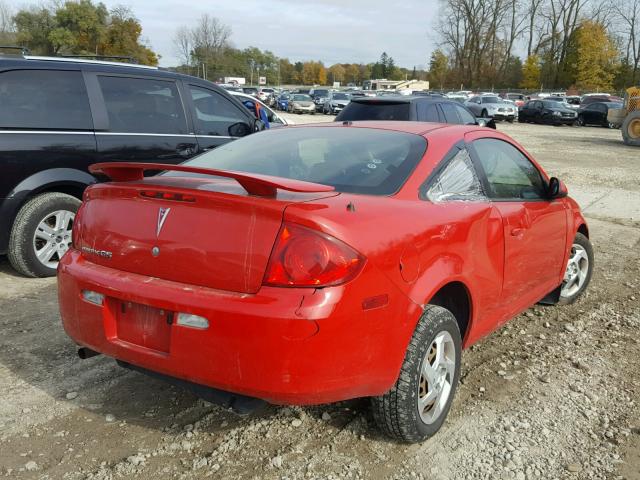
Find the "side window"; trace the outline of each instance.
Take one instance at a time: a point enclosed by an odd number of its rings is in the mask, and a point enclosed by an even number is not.
[[[187,134],[188,130],[184,111],[177,87],[174,82],[162,80],[107,76],[99,75],[98,79],[103,94],[111,132],[136,133]]]
[[[211,90],[191,85],[190,84],[189,88],[195,109],[196,117],[194,120],[195,124],[196,133],[201,135],[224,136],[230,135],[229,130],[230,126],[240,122],[247,123],[247,117],[243,115],[240,109],[225,97]]]
[[[437,109],[437,105],[435,103],[422,101],[417,103],[417,107],[418,117],[419,121],[432,122],[440,123],[440,120]]]
[[[468,152],[466,148],[461,148],[453,157],[431,183],[426,193],[426,198],[435,203],[458,200],[475,201],[482,201],[487,199]]]
[[[88,98],[82,74],[77,71],[17,70],[0,73],[0,128],[44,129],[73,130],[93,130],[93,123]]]
[[[461,120],[463,124],[468,125],[472,125],[476,123],[476,120],[474,116],[467,110],[464,107],[455,105],[454,107],[455,107]]]
[[[446,123],[453,124],[458,124],[462,123],[457,110],[453,104],[447,103],[442,103],[441,105],[445,118]]]
[[[481,165],[488,180],[489,196],[495,199],[512,200],[516,199],[523,200],[532,200],[545,198],[545,185],[539,171],[522,152],[512,145],[502,140],[487,138],[474,141],[473,145],[476,151]]]

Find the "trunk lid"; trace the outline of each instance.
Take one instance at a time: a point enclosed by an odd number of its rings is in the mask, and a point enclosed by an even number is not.
[[[118,270],[189,284],[245,293],[256,293],[260,288],[269,257],[282,221],[284,211],[289,204],[313,201],[338,194],[337,192],[294,192],[278,190],[275,195],[266,197],[251,195],[233,180],[160,176],[133,182],[109,183],[96,185],[87,190],[84,203],[76,223],[78,248],[89,261]]]

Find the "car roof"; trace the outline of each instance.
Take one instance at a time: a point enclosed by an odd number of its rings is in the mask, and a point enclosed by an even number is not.
[[[17,68],[32,69],[81,70],[88,70],[96,72],[112,73],[115,72],[124,74],[149,76],[174,79],[181,78],[193,80],[202,80],[198,78],[153,66],[132,64],[118,62],[84,59],[77,58],[59,57],[26,56],[22,57],[0,56],[0,70]]]

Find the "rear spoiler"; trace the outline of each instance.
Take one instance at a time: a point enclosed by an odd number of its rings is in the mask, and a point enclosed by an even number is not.
[[[276,196],[277,189],[295,192],[317,193],[334,191],[334,187],[327,185],[272,176],[225,170],[156,163],[111,162],[113,163],[99,163],[89,166],[89,172],[96,174],[102,174],[117,182],[139,181],[144,179],[144,171],[149,170],[176,171],[230,178],[235,180],[251,195],[270,197]]]

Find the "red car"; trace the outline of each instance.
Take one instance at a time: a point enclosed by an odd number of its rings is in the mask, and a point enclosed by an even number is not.
[[[229,406],[242,408],[253,398],[277,404],[315,404],[371,396],[375,418],[386,433],[403,441],[420,441],[436,433],[448,413],[460,374],[461,351],[535,303],[571,303],[589,284],[594,259],[586,222],[562,183],[548,176],[523,148],[503,133],[481,127],[400,122],[347,122],[267,131],[229,143],[178,166],[155,164],[97,164],[91,169],[114,180],[88,188],[75,222],[73,246],[60,262],[58,274],[61,315],[67,333],[80,345],[82,358],[102,352],[127,366],[205,390]],[[144,170],[167,170],[158,176],[144,177]]]

